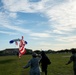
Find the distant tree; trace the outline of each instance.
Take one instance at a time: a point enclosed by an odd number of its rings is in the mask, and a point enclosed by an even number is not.
[[[28,54],[32,54],[32,49],[26,49],[26,54],[24,55]]]
[[[38,50],[33,51],[36,52],[37,54],[41,54],[39,53],[42,51]]]
[[[3,51],[0,51],[0,56],[4,55],[3,54]]]

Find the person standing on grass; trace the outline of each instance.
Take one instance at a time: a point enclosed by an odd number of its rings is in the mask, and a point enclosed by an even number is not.
[[[41,65],[42,72],[46,73],[44,74],[47,75],[47,68],[50,63],[51,65],[51,62],[47,56],[46,55],[44,51],[41,52],[41,57],[42,57],[40,61]]]
[[[33,53],[32,56],[33,57],[28,63],[28,64],[23,67],[24,69],[30,67],[30,75],[40,75],[39,62],[41,58],[39,57],[38,56],[36,53]]]
[[[73,63],[73,65],[74,75],[76,75],[76,50],[74,49],[72,49],[72,57],[71,55],[70,60],[65,64],[67,65],[71,63],[72,61]]]

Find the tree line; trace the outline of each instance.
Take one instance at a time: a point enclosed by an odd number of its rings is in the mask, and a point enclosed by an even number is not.
[[[8,49],[2,50],[0,52],[0,56],[15,55],[17,55],[19,52],[18,48],[12,48]],[[49,49],[50,50],[44,50],[46,54],[47,52],[47,54],[54,53],[72,53],[70,52],[74,49],[76,50],[76,48],[71,48],[71,49],[58,50],[57,51]],[[26,49],[26,54],[32,54],[33,50],[31,49]],[[39,55],[41,51],[42,50],[34,50],[34,52],[38,53]]]

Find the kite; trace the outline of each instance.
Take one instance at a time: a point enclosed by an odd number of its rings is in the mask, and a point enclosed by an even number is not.
[[[24,37],[22,35],[22,39],[14,39],[9,41],[10,44],[14,43],[14,41],[17,46],[19,41],[19,58],[22,58],[20,57],[26,53],[26,52],[25,48],[24,48],[27,43],[27,41],[24,41]]]

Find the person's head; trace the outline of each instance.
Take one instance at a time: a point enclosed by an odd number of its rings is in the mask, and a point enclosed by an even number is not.
[[[75,49],[71,49],[73,55],[74,53],[75,55],[76,51]]]
[[[43,51],[41,51],[41,56],[46,56],[45,52]]]
[[[34,51],[32,54],[33,59],[34,58],[38,57],[37,56],[37,55]]]

